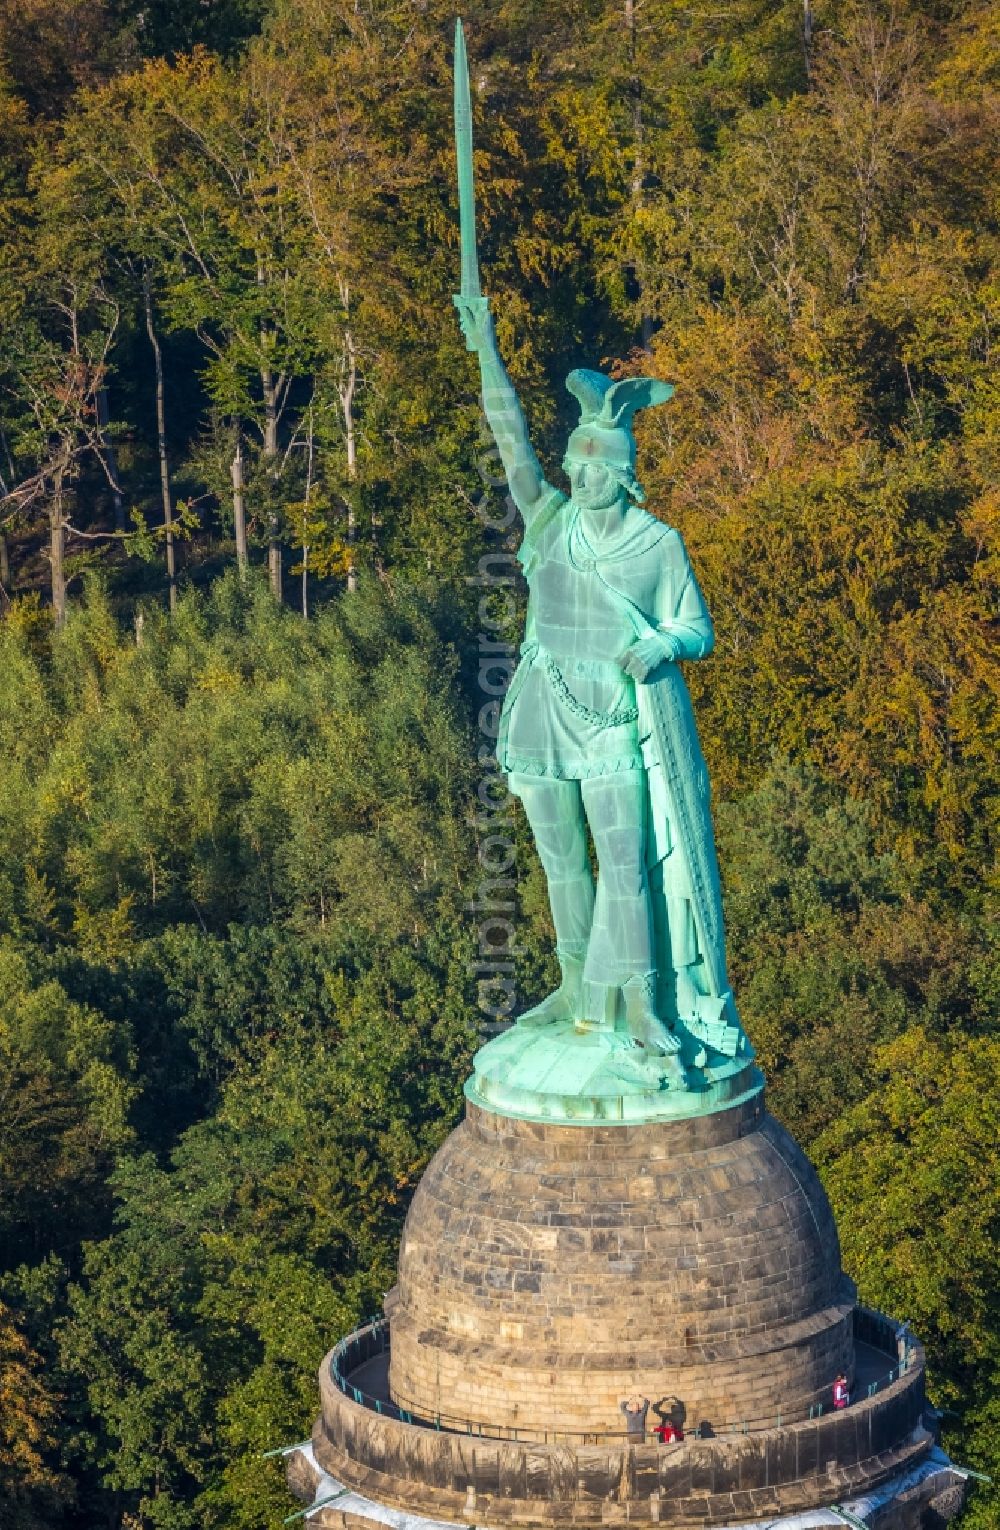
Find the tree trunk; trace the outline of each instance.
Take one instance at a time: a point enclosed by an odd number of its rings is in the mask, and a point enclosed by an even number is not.
[[[241,577],[245,574],[248,564],[248,555],[245,510],[243,462],[241,440],[237,437],[236,449],[231,469],[237,566]]]
[[[353,593],[357,588],[357,573],[355,560],[356,518],[353,495],[357,474],[356,428],[353,407],[357,381],[357,357],[351,329],[345,326],[339,394],[344,422],[348,479],[352,485],[347,510],[347,533],[348,553],[347,590]],[[345,316],[349,316],[350,290],[342,276],[339,281]]]
[[[98,431],[98,439],[112,490],[115,531],[124,532],[126,528],[124,505],[124,499],[121,489],[115,450],[110,438],[106,434],[110,419],[107,388],[101,386],[96,393],[96,407]]]
[[[261,378],[265,410],[264,455],[267,466],[269,493],[272,499],[269,515],[268,573],[271,590],[278,602],[282,601],[282,551],[279,536],[279,518],[274,500],[277,490],[278,420],[278,395],[280,384],[269,369],[261,369]]]
[[[1,423],[0,426],[0,443],[3,449],[4,457],[10,484],[13,485],[16,480],[16,469],[11,454],[8,439]],[[3,481],[3,493],[8,493],[7,481]],[[1,481],[4,475],[0,474]]]
[[[282,560],[277,501],[278,451],[278,406],[284,383],[284,377],[275,378],[270,366],[262,365],[260,373],[265,413],[263,450],[268,478],[269,512],[268,576],[272,594],[280,603],[283,597]],[[262,323],[260,333],[262,357],[268,355],[267,344],[272,335],[267,326]],[[258,253],[257,275],[258,287],[266,286],[266,265]]]
[[[164,383],[161,349],[154,323],[151,287],[148,271],[144,271],[143,287],[146,327],[154,358],[157,436],[159,461],[161,494],[165,531],[165,553],[168,588],[169,610],[176,611],[177,593],[174,537],[172,531],[173,517],[172,497],[166,437]]]
[[[63,513],[63,498],[61,475],[56,480],[49,508],[51,591],[55,627],[58,631],[64,626],[66,614],[66,585],[64,560],[65,550],[65,525]]]
[[[307,469],[303,509],[302,572],[301,583],[301,607],[303,620],[308,620],[308,593],[309,511],[313,474],[314,458],[314,438],[313,405],[310,401],[309,411]]]
[[[10,597],[10,575],[9,546],[6,534],[0,532],[0,583],[3,589],[3,598],[8,604]],[[9,476],[10,484],[14,482],[16,475],[6,435],[0,424],[0,439]],[[5,497],[8,492],[8,480],[4,473],[0,470],[0,491]]]

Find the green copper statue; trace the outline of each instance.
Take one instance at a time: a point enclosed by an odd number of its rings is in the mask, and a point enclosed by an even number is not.
[[[522,410],[498,350],[487,302],[480,294],[475,251],[467,80],[460,28],[456,64],[456,123],[462,227],[462,292],[455,300],[467,344],[479,357],[484,407],[525,529],[519,555],[530,592],[522,654],[502,709],[497,758],[526,813],[545,872],[562,978],[559,988],[518,1019],[518,1028],[608,1033],[621,1039],[616,1074],[633,1080],[654,1071],[662,1088],[696,1089],[712,1059],[750,1058],[727,980],[722,916],[707,775],[680,661],[701,659],[713,649],[713,626],[679,533],[644,510],[631,420],[638,409],[668,402],[674,389],[663,381],[635,376],[616,381],[595,371],[574,370],[565,384],[581,408],[563,460],[570,494],[547,483],[530,441]],[[591,871],[588,832],[599,864],[596,886]]]

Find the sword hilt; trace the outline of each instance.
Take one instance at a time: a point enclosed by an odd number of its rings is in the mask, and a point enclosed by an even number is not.
[[[489,313],[489,299],[481,294],[467,296],[461,293],[453,295],[453,301],[461,317],[462,310],[471,310],[479,320],[484,315]],[[466,336],[467,350],[474,352],[478,352],[480,348],[463,328],[463,332]]]

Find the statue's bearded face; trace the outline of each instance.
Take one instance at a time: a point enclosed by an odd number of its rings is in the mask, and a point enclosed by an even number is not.
[[[573,501],[583,509],[594,510],[609,509],[619,503],[624,505],[626,493],[619,476],[602,463],[566,461],[565,468],[569,475]]]

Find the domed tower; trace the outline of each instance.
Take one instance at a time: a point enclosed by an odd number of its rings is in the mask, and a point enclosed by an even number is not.
[[[465,1121],[436,1156],[419,1186],[403,1233],[397,1286],[386,1303],[391,1323],[390,1389],[393,1400],[412,1414],[460,1428],[571,1441],[622,1433],[621,1402],[636,1393],[661,1403],[686,1430],[718,1435],[807,1419],[829,1409],[836,1376],[855,1377],[854,1289],[841,1272],[838,1241],[828,1203],[814,1172],[788,1133],[764,1113],[760,1093],[704,1117],[621,1126],[554,1124],[496,1113],[471,1093]]]
[[[686,1038],[682,1058],[696,1045],[702,1065],[687,1068],[685,1087],[673,1086],[665,1058],[647,1057],[637,1068],[627,1032],[577,1021],[510,1029],[480,1050],[466,1089],[466,1118],[431,1162],[414,1196],[401,1243],[398,1283],[385,1302],[391,1326],[390,1392],[393,1402],[407,1413],[479,1435],[502,1433],[568,1444],[618,1439],[626,1425],[620,1404],[635,1394],[648,1398],[680,1428],[707,1438],[821,1418],[831,1407],[834,1380],[856,1381],[855,1288],[842,1272],[835,1222],[815,1172],[792,1138],[764,1109],[763,1080],[746,1037],[734,1027],[726,1056],[719,1031]]]
[[[289,1454],[289,1481],[311,1506],[310,1525],[428,1530],[433,1526],[743,1525],[757,1520],[814,1524],[863,1521],[890,1530],[941,1524],[961,1504],[962,1488],[925,1424],[924,1359],[921,1344],[890,1318],[857,1305],[852,1284],[841,1272],[837,1232],[823,1188],[796,1142],[765,1110],[763,1080],[750,1058],[730,1076],[729,1097],[677,1115],[678,1097],[663,1090],[660,1115],[646,1098],[647,1119],[635,1119],[642,1090],[621,1083],[614,1097],[600,1071],[574,1097],[537,1090],[534,1115],[491,1102],[490,1077],[519,1036],[516,1028],[481,1049],[467,1089],[466,1117],[434,1157],[417,1190],[404,1227],[397,1280],[381,1316],[342,1339],[324,1360],[320,1375],[322,1409],[310,1444]],[[847,1407],[833,1406],[837,1378],[846,1381]]]

